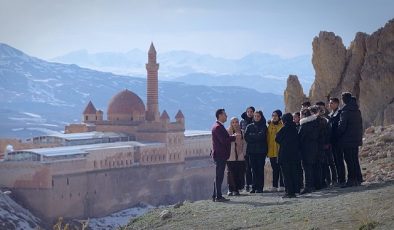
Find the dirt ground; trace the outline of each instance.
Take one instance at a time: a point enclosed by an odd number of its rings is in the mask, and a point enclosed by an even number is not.
[[[221,203],[204,200],[192,203],[186,201],[177,208],[173,206],[158,208],[130,222],[124,229],[316,229],[394,229],[394,181],[372,184],[349,188],[333,188],[324,190],[290,199],[280,198],[284,194],[279,192],[274,193],[252,194],[243,193],[240,197],[231,197],[229,202]],[[164,218],[159,217],[163,210],[168,210],[170,217]]]

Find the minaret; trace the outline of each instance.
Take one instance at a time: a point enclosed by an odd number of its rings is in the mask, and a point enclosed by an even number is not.
[[[146,64],[147,74],[147,103],[146,120],[151,121],[159,121],[158,95],[158,73],[159,65],[156,61],[156,56],[157,54],[154,46],[152,41],[148,53],[148,63]]]

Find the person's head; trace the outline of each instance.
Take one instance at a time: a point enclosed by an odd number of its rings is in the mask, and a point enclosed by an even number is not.
[[[320,107],[316,105],[312,105],[314,106],[309,107],[310,112],[315,115],[319,115],[320,113]]]
[[[352,99],[352,94],[349,92],[343,92],[341,96],[342,100],[342,101],[345,105],[350,103]]]
[[[254,112],[254,116],[253,120],[256,122],[262,121],[261,120],[263,117],[263,112],[260,110]]]
[[[249,106],[246,110],[247,117],[252,118],[253,118],[255,110],[256,109],[252,106]]]
[[[329,105],[330,109],[334,111],[337,110],[337,109],[339,105],[339,103],[340,103],[338,98],[332,97],[334,98],[330,98]]]
[[[318,105],[320,109],[320,115],[322,115],[326,113],[326,110],[325,103],[321,101],[320,101],[316,103],[317,107]]]
[[[216,119],[221,122],[224,123],[227,121],[227,115],[225,111],[225,109],[218,109],[216,112]]]
[[[287,113],[283,115],[282,120],[285,126],[289,125],[293,125],[294,124],[293,119],[293,117],[291,113]]]
[[[300,112],[296,112],[294,113],[293,114],[293,119],[294,123],[299,124],[300,120]]]
[[[303,108],[300,113],[301,113],[301,118],[305,118],[311,116],[311,111],[307,108]]]
[[[308,101],[306,101],[301,104],[302,108],[301,106],[302,110],[304,108],[309,108],[311,105],[312,104]]]
[[[236,131],[240,130],[239,119],[236,117],[232,117],[230,120],[231,123],[230,124],[231,129],[235,131]]]
[[[277,121],[281,120],[282,114],[281,110],[275,110],[274,112],[273,110],[272,117],[272,121],[275,122],[279,122]]]

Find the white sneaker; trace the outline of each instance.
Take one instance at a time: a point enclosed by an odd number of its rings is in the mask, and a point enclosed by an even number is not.
[[[277,192],[278,190],[278,188],[274,187],[273,187],[268,191],[273,192]]]
[[[281,192],[285,191],[285,188],[284,187],[280,187],[279,186],[278,191]]]

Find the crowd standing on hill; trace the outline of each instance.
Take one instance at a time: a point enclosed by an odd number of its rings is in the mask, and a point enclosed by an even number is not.
[[[339,106],[340,102],[338,98],[330,98],[328,107],[321,101],[313,105],[308,101],[303,103],[299,112],[282,114],[280,110],[273,111],[269,120],[267,121],[262,111],[250,106],[241,115],[241,121],[236,117],[232,117],[229,127],[225,129],[224,124],[227,120],[227,115],[224,109],[217,109],[216,114],[216,121],[212,128],[212,137],[213,149],[212,156],[216,166],[216,174],[214,182],[213,201],[219,202],[228,201],[222,194],[222,186],[225,170],[227,166],[228,196],[238,196],[242,190],[251,193],[264,193],[264,167],[267,158],[272,168],[272,188],[267,190],[271,192],[285,191],[284,198],[294,198],[298,194],[305,194],[330,187],[343,187],[359,186],[363,181],[358,154],[358,147],[362,145],[362,121],[361,114],[355,97],[349,92],[344,92],[341,97],[343,106],[340,110]]]

